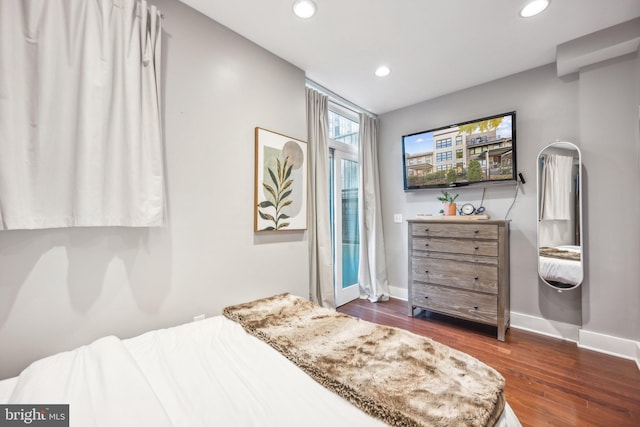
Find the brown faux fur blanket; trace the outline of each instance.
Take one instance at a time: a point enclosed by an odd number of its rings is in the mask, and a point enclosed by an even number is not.
[[[400,329],[374,324],[339,313],[331,309],[322,308],[305,299],[288,294],[268,298],[225,308],[224,315],[242,325],[247,332],[265,341],[297,365],[322,385],[343,397],[365,412],[394,426],[493,426],[501,414],[505,404],[503,395],[504,379],[498,372],[471,356],[429,339]]]
[[[549,247],[540,247],[540,256],[555,258],[580,261],[581,257],[581,252],[576,252]]]

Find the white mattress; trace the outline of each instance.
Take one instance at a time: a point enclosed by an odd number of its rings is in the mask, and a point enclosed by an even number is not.
[[[571,260],[540,256],[539,259],[539,270],[541,275],[545,280],[558,282],[570,285],[577,285],[581,283],[583,279],[583,275],[582,262],[577,260]],[[573,252],[580,252],[580,247],[578,246],[564,245],[566,246],[558,246],[557,249],[565,250]]]
[[[167,329],[154,331],[123,341],[113,337],[106,337],[70,352],[65,352],[35,362],[17,378],[0,381],[0,403],[69,403],[71,426],[198,426],[230,425],[237,426],[374,426],[387,425],[364,413],[339,396],[325,389],[270,346],[246,333],[239,325],[222,316]],[[521,425],[508,404],[497,425],[501,427],[516,427]]]

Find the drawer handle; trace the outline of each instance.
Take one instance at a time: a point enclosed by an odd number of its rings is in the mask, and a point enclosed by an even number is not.
[[[430,245],[427,243],[426,242],[425,247],[428,247]]]
[[[426,299],[429,299],[429,297],[427,296],[423,297]]]
[[[479,246],[475,246],[474,249],[477,250],[479,249]]]
[[[473,233],[478,234],[479,232],[479,230],[477,229],[473,231],[475,232]]]
[[[478,306],[474,306],[474,308],[473,306],[474,310],[478,310]]]
[[[425,270],[425,274],[428,274],[429,272],[429,270]]]
[[[429,230],[429,228],[427,228],[423,231],[428,232]]]
[[[474,278],[475,281],[479,280],[479,278],[480,277],[476,276]]]

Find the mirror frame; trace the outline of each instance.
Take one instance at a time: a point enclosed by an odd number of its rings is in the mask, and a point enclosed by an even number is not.
[[[539,278],[546,284],[559,292],[576,289],[581,286],[584,281],[585,266],[584,261],[583,215],[582,184],[583,175],[582,166],[582,157],[580,148],[575,143],[564,141],[557,141],[547,145],[541,149],[536,159],[537,163],[536,172],[537,170],[537,219],[536,235],[537,253],[537,269]],[[541,189],[542,171],[540,159],[544,151],[550,148],[568,149],[577,151],[578,163],[578,171],[577,190],[578,194],[577,207],[576,211],[579,216],[579,235],[580,259],[582,274],[582,280],[578,283],[574,285],[565,287],[560,287],[553,284],[544,278],[540,270],[540,251],[541,195]]]

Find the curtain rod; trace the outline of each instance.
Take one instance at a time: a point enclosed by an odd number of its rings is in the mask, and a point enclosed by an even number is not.
[[[308,78],[305,79],[306,86],[319,91],[330,97],[333,101],[337,103],[343,107],[348,109],[356,113],[361,113],[371,116],[369,117],[377,118],[377,115],[372,113],[353,103],[340,96],[328,89]]]

